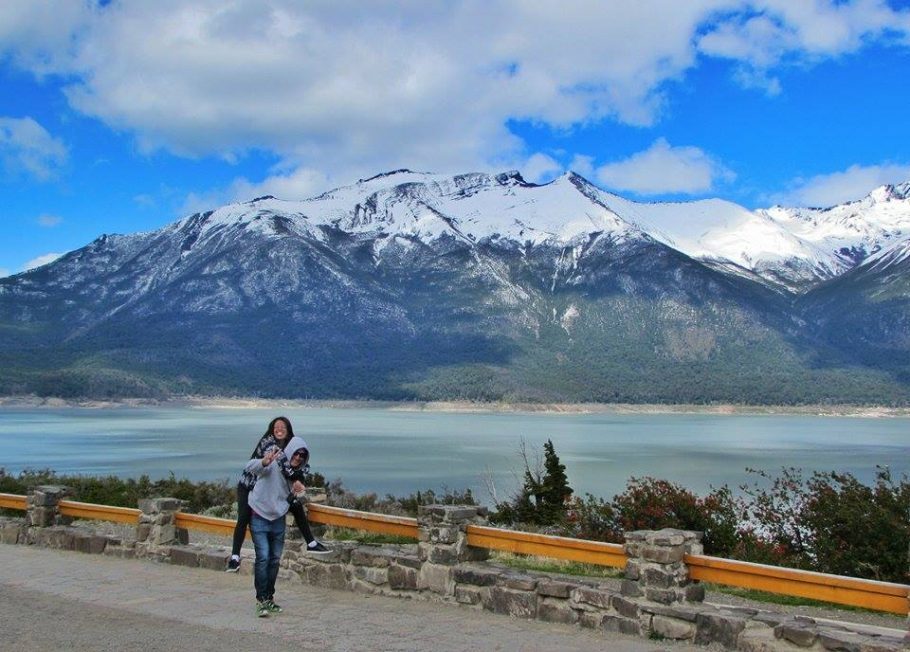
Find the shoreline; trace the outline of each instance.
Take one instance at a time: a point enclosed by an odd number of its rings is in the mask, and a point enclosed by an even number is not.
[[[283,408],[306,409],[371,409],[406,412],[460,413],[478,413],[501,414],[505,413],[655,415],[694,414],[726,416],[761,416],[765,415],[873,418],[891,418],[910,417],[910,407],[834,405],[808,405],[800,406],[720,404],[712,405],[668,404],[550,403],[485,403],[466,401],[401,401],[308,399],[266,399],[243,397],[213,397],[193,396],[158,399],[131,398],[112,400],[79,400],[28,395],[24,396],[0,396],[0,408],[41,409],[63,409],[68,408],[99,409],[156,407],[227,409],[272,409]]]

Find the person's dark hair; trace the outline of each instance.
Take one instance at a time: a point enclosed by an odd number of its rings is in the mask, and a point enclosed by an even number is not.
[[[283,416],[278,416],[270,422],[266,431],[263,437],[269,436],[274,434],[274,430],[275,424],[279,421],[283,421],[287,430],[287,436],[283,442],[278,442],[279,447],[283,450],[294,435],[293,428],[288,418]]]

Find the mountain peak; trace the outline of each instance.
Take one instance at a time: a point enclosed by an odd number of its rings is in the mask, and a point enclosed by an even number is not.
[[[868,196],[873,202],[883,202],[895,200],[904,200],[910,198],[910,181],[908,181],[897,185],[887,184],[881,186],[873,190]]]

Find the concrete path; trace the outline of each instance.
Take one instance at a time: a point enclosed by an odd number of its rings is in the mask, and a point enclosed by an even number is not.
[[[23,651],[73,649],[80,650],[209,651],[242,650],[274,652],[283,649],[327,651],[492,651],[589,652],[593,650],[704,652],[704,648],[594,632],[571,626],[524,621],[456,606],[357,594],[297,584],[279,583],[277,597],[285,613],[265,619],[255,618],[251,577],[156,563],[0,544],[0,649]]]

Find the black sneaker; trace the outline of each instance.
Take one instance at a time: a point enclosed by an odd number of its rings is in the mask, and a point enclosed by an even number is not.
[[[231,558],[228,563],[226,570],[226,572],[233,573],[238,573],[241,562],[240,559]]]
[[[270,599],[264,602],[270,614],[283,613],[283,608],[272,600]]]
[[[270,613],[267,601],[257,602],[256,609],[256,615],[261,618],[265,617],[269,617]]]
[[[308,545],[306,548],[306,553],[329,553],[332,551],[326,547],[320,542],[317,540],[313,546]]]

